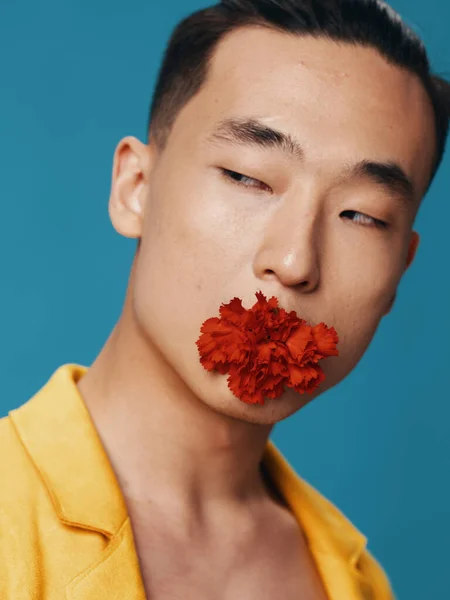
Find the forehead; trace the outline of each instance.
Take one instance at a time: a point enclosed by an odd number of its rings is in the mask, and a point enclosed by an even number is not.
[[[395,159],[413,178],[419,190],[426,185],[431,167],[435,143],[433,114],[431,104],[418,77],[406,70],[390,64],[374,49],[305,36],[292,35],[261,27],[252,26],[236,30],[229,34],[219,43],[213,56],[205,85],[188,105],[188,117],[200,133],[209,131],[221,120],[229,116],[256,116],[269,125],[282,129],[298,137],[311,159],[320,162],[366,158],[382,160]]]

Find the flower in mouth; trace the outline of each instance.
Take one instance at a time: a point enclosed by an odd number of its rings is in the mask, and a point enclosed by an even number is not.
[[[313,392],[325,379],[325,375],[319,363],[323,358],[340,355],[336,347],[339,339],[334,327],[327,327],[323,322],[311,327],[293,311],[289,312],[278,306],[278,299],[274,296],[268,300],[261,291],[256,293],[257,301],[250,310],[244,308],[240,299],[235,297],[227,304],[222,304],[219,309],[220,316],[207,319],[201,326],[201,334],[196,343],[200,356],[200,362],[206,370],[228,375],[228,386],[235,396],[245,403],[263,405],[265,397],[275,399],[282,395],[285,385],[293,389],[300,394]]]

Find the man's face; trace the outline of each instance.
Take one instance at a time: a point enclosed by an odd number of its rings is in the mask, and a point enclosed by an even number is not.
[[[412,234],[412,225],[431,170],[434,142],[432,108],[417,77],[386,62],[375,50],[304,37],[296,37],[257,27],[234,31],[218,45],[204,88],[180,111],[163,152],[159,155],[154,147],[144,148],[150,157],[138,198],[143,207],[140,249],[133,281],[133,316],[150,344],[156,346],[183,381],[203,403],[224,414],[257,423],[273,423],[288,416],[319,394],[342,380],[360,360],[384,314],[388,312],[400,279],[414,253],[416,239]],[[247,309],[254,304],[259,289],[269,298],[274,295],[287,311],[293,310],[312,325],[322,321],[338,330],[340,356],[322,361],[327,380],[312,394],[300,395],[289,389],[278,400],[266,400],[265,406],[249,406],[235,398],[227,386],[227,376],[204,371],[195,345],[203,320],[218,315],[219,306],[238,296]],[[264,126],[290,136],[288,143],[273,133],[261,141]]]

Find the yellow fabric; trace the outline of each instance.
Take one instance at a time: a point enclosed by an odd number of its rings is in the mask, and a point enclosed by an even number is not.
[[[122,494],[107,456],[75,382],[86,372],[86,367],[74,364],[66,364],[57,369],[45,385],[27,402],[0,420],[0,600],[146,600],[136,553],[131,526]],[[365,549],[366,540],[330,502],[297,476],[275,447],[269,442],[264,457],[264,464],[270,476],[304,530],[319,571],[331,600],[391,600],[393,596],[383,570]]]

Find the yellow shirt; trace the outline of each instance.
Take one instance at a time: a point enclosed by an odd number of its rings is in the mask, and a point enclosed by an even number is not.
[[[145,600],[145,596],[130,521],[119,485],[86,407],[75,383],[86,372],[86,368],[75,364],[66,364],[56,370],[46,384],[27,402],[0,421],[0,600]],[[304,531],[319,572],[331,600],[389,600],[393,598],[388,581],[382,569],[365,548],[366,540],[333,505],[297,476],[275,447],[269,441],[263,460],[271,478]]]

